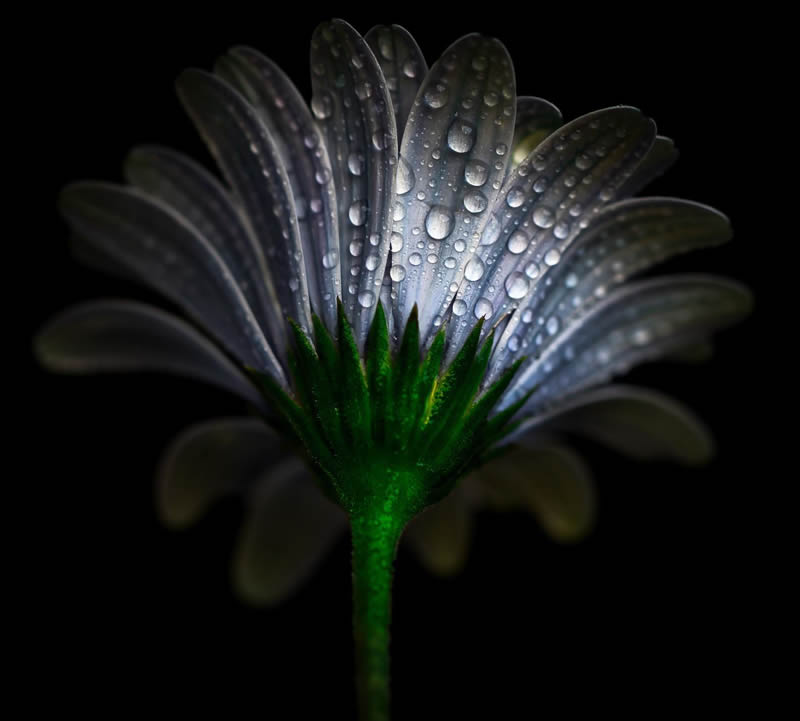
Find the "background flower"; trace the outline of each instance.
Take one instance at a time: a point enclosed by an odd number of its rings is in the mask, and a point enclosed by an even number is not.
[[[471,644],[481,646],[496,657],[512,629],[509,619],[529,606],[533,598],[537,600],[538,613],[556,620],[551,624],[536,624],[539,634],[544,634],[546,647],[552,650],[558,638],[571,639],[570,644],[591,629],[602,635],[597,629],[608,612],[629,645],[633,643],[637,624],[649,620],[654,608],[663,609],[666,627],[660,640],[665,643],[670,628],[686,640],[689,632],[681,629],[681,620],[699,624],[699,619],[689,607],[688,588],[694,587],[691,604],[696,610],[698,602],[711,625],[711,634],[721,637],[722,630],[710,616],[716,595],[706,573],[717,574],[732,584],[732,567],[729,560],[730,547],[722,539],[730,539],[731,521],[726,518],[726,510],[742,493],[742,488],[722,480],[722,475],[747,462],[747,456],[736,456],[737,463],[729,456],[707,474],[686,474],[662,467],[618,465],[608,457],[600,454],[601,491],[607,499],[603,508],[606,531],[599,531],[593,546],[588,546],[567,560],[557,551],[538,544],[534,530],[524,531],[512,520],[493,524],[492,533],[480,531],[474,568],[454,587],[433,586],[408,568],[401,569],[400,579],[406,573],[407,589],[415,585],[428,591],[435,587],[436,593],[424,592],[428,605],[411,606],[415,624],[395,629],[396,638],[406,638],[409,647],[398,646],[395,652],[412,654],[413,639],[435,630],[446,647],[452,650],[451,663]],[[49,431],[61,433],[62,453],[79,453],[69,461],[65,458],[59,466],[75,468],[80,460],[93,470],[79,489],[72,487],[68,496],[74,515],[88,525],[68,542],[77,570],[77,580],[92,580],[95,567],[88,559],[106,559],[100,563],[106,569],[104,582],[94,581],[98,594],[97,613],[110,620],[109,609],[103,607],[101,588],[116,589],[111,595],[117,602],[124,593],[133,607],[138,604],[152,625],[136,624],[149,638],[153,628],[168,630],[186,642],[192,625],[189,619],[205,618],[199,598],[211,606],[228,604],[226,593],[207,578],[216,575],[201,566],[216,563],[223,569],[229,549],[217,549],[216,536],[222,525],[235,525],[237,510],[230,504],[211,520],[214,530],[207,530],[209,543],[197,545],[198,537],[180,540],[165,538],[155,525],[143,536],[136,536],[140,514],[147,514],[150,504],[149,494],[141,494],[140,480],[151,476],[158,449],[187,422],[208,413],[209,401],[213,402],[215,415],[239,412],[240,408],[224,397],[190,383],[183,384],[147,378],[135,381],[133,386],[108,380],[80,382],[80,391],[57,389],[54,383],[42,380],[49,399],[58,398],[49,416]],[[658,92],[653,91],[647,111],[659,120],[667,133],[669,117],[664,108],[656,108],[657,96],[667,92],[667,78],[673,73],[695,90],[690,98],[698,106],[686,116],[694,118],[693,122],[710,124],[694,129],[690,136],[676,128],[670,132],[687,151],[671,174],[663,191],[699,198],[732,214],[740,240],[747,231],[728,204],[725,188],[726,173],[712,174],[712,183],[707,175],[717,162],[721,168],[731,153],[731,130],[709,120],[708,105],[704,105],[707,82],[690,85],[696,71],[680,65],[676,70],[674,54],[668,62],[653,58]],[[92,132],[72,144],[60,146],[58,152],[76,155],[64,161],[64,176],[58,179],[57,186],[77,174],[110,177],[114,176],[118,161],[131,139],[130,128],[135,128],[143,140],[155,140],[169,144],[172,138],[165,137],[163,111],[153,112],[151,108],[173,108],[174,133],[187,151],[194,155],[189,129],[176,119],[180,114],[172,102],[171,87],[162,85],[162,101],[143,94],[148,101],[130,102],[134,88],[129,87],[115,107],[111,90],[96,114],[98,126],[118,134],[118,153],[105,149],[102,158],[96,157],[80,170],[72,160],[83,157]],[[716,365],[714,370],[694,369],[690,372],[670,369],[670,375],[660,373],[658,368],[642,370],[636,381],[665,389],[673,378],[676,387],[667,389],[680,397],[682,382],[694,383],[694,390],[705,384],[716,387],[718,396],[697,397],[696,393],[685,390],[683,396],[720,432],[730,434],[722,459],[734,444],[729,438],[740,438],[738,429],[714,419],[716,402],[735,394],[742,409],[747,408],[750,389],[733,360],[738,349],[746,357],[748,345],[745,340],[747,331],[732,331],[730,340],[722,339],[721,363],[730,358],[727,375]],[[289,617],[299,619],[293,627],[291,643],[288,635],[278,654],[285,670],[280,677],[285,684],[302,660],[310,664],[309,676],[320,661],[291,650],[298,637],[320,654],[313,635],[326,631],[325,619],[340,618],[342,614],[332,611],[337,588],[346,606],[348,590],[344,579],[338,587],[332,572],[314,581],[291,616],[280,615],[274,623],[259,616],[258,624],[280,638],[280,623]],[[634,88],[643,87],[628,74],[629,84],[623,93],[621,83],[625,82],[628,52],[615,55],[612,49],[609,63],[619,70],[617,92],[604,95],[600,82],[610,82],[611,72],[603,73],[601,79],[581,86],[570,72],[565,73],[573,83],[567,103],[555,83],[550,90],[535,83],[529,75],[527,91],[548,97],[560,104],[565,115],[570,117],[610,100],[639,102],[632,97]],[[107,420],[97,423],[89,417],[78,434],[74,417],[76,406],[81,405],[81,413],[103,413],[107,405],[98,401],[98,396],[112,393],[118,406],[136,409],[126,418],[114,419],[120,431],[112,433]],[[73,292],[76,298],[95,296],[98,288],[116,293],[120,286],[115,282],[106,283],[70,266],[70,271],[78,281]],[[149,94],[170,73],[163,62],[153,61],[152,76],[143,71],[141,58],[130,65],[129,81],[138,78]],[[193,54],[184,46],[174,51],[176,70],[185,63],[187,54],[198,58],[198,64],[210,60],[220,47],[215,39],[213,49]],[[720,252],[725,252],[733,268],[736,259],[745,257],[741,242],[739,247],[706,255],[710,269],[721,270]],[[467,605],[448,632],[442,611],[446,604],[456,606],[471,595],[473,601]],[[52,249],[53,258],[64,258],[64,252],[58,246],[63,240],[63,231],[54,225]],[[241,640],[245,633],[257,633],[248,615],[232,636]],[[129,549],[112,553],[107,547],[98,547],[98,539],[104,536],[118,541],[116,548]],[[399,582],[396,603],[412,603],[413,594],[403,589],[403,582]],[[225,649],[224,629],[211,630],[211,643]],[[59,306],[65,295],[53,290],[48,307],[41,314],[41,320],[52,311],[57,297]],[[153,576],[155,563],[162,588],[142,587],[143,580]],[[242,37],[240,31],[236,36],[220,40],[220,44],[244,40],[258,46],[260,37]],[[536,561],[535,581],[521,574],[524,559],[524,568]],[[51,284],[59,281],[65,266],[63,262],[54,265],[56,272],[49,276]],[[514,41],[510,39],[511,50],[521,69],[526,55],[514,49]],[[190,594],[177,596],[185,586],[187,574],[195,583]],[[433,669],[435,660],[421,659],[420,675],[425,677],[425,669]],[[427,53],[435,54],[437,50],[424,35],[421,39]],[[680,533],[674,533],[673,516],[683,518]],[[507,30],[486,28],[478,28],[507,38]],[[469,680],[478,680],[478,676],[461,666],[460,671]],[[340,548],[331,562],[346,560],[346,551]],[[128,128],[113,129],[123,115],[129,123]],[[188,559],[195,559],[194,574],[183,565]],[[597,571],[580,582],[581,572],[593,568]],[[491,552],[479,553],[484,540],[491,544]],[[471,25],[447,33],[447,39],[456,36]],[[96,67],[94,53],[87,60],[85,68]],[[606,559],[604,567],[599,570],[595,562],[601,555]],[[292,66],[291,52],[289,60],[276,57],[281,65]],[[402,19],[417,34],[422,35],[411,20]],[[73,132],[88,132],[84,120]],[[318,606],[314,601],[323,595],[329,604]],[[84,445],[87,438],[94,439],[92,452]],[[296,28],[297,37],[306,38],[309,33]],[[706,54],[698,52],[690,56],[697,62]],[[715,133],[729,133],[724,144]],[[180,408],[173,402],[167,402],[167,398],[180,398]],[[363,30],[372,22],[358,22],[358,27]],[[190,615],[186,605],[190,600],[195,604]],[[515,552],[513,563],[507,559],[512,548]],[[188,658],[188,651],[175,651],[183,658]],[[217,589],[214,595],[203,594],[210,588]],[[296,55],[302,59],[306,53],[304,47]],[[690,138],[694,138],[698,148],[692,150]],[[163,42],[164,55],[172,44]],[[136,499],[133,503],[126,499],[126,492]],[[81,514],[80,498],[87,503]],[[731,272],[747,281],[746,274]],[[469,624],[470,634],[460,634]],[[540,77],[543,82],[549,75],[543,71]],[[633,47],[645,50],[644,42]],[[144,459],[136,458],[141,451],[145,453]],[[641,548],[651,549],[646,557]],[[703,382],[692,381],[699,374]],[[395,681],[399,685],[404,680],[398,676]],[[645,476],[634,480],[633,473]],[[81,102],[91,102],[87,94]],[[681,115],[676,110],[672,122]],[[136,453],[129,451],[134,441]],[[90,390],[89,383],[100,383]],[[89,277],[93,287],[85,285]],[[709,71],[710,60],[703,67]],[[697,256],[691,261],[696,268]],[[316,616],[307,612],[314,608]],[[677,94],[678,88],[668,85]],[[615,480],[603,482],[603,477]],[[480,615],[480,625],[474,620]],[[726,382],[716,386],[724,377]],[[694,182],[686,183],[694,175]],[[597,94],[590,98],[589,91]]]

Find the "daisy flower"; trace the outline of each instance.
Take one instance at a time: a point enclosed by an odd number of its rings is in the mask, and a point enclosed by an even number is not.
[[[557,540],[575,540],[591,526],[594,505],[588,470],[557,434],[579,432],[641,457],[668,455],[689,463],[703,460],[711,450],[707,433],[685,408],[654,392],[607,382],[641,362],[701,347],[712,332],[739,320],[750,308],[749,292],[733,281],[702,275],[636,278],[672,256],[728,241],[731,227],[723,214],[695,202],[663,197],[632,198],[676,159],[674,146],[640,110],[626,105],[606,108],[566,122],[552,104],[537,97],[517,97],[513,65],[501,41],[472,33],[456,41],[430,68],[408,32],[397,26],[374,28],[363,38],[344,21],[320,24],[311,41],[312,98],[308,105],[277,65],[252,48],[235,47],[218,60],[213,73],[187,69],[177,80],[178,96],[219,166],[221,179],[179,152],[156,146],[135,148],[125,161],[126,185],[81,181],[64,189],[59,202],[83,260],[148,285],[186,312],[187,320],[144,303],[117,300],[86,303],[56,316],[35,339],[39,359],[56,372],[160,370],[189,376],[225,388],[251,403],[255,417],[208,423],[186,431],[167,453],[159,473],[159,505],[164,520],[177,527],[193,522],[215,498],[230,492],[246,492],[249,512],[235,560],[237,584],[255,602],[275,602],[297,587],[348,525],[352,538],[357,691],[361,719],[389,718],[389,631],[392,567],[403,531],[427,566],[444,574],[458,569],[466,554],[471,512],[480,506],[528,508]]]

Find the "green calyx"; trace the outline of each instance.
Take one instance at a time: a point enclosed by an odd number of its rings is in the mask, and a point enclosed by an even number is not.
[[[396,354],[392,354],[384,309],[380,303],[369,331],[363,362],[342,305],[338,305],[338,330],[335,339],[317,316],[313,316],[313,340],[291,321],[294,347],[289,356],[294,390],[290,396],[268,375],[252,372],[265,396],[281,414],[306,451],[312,463],[318,470],[323,490],[352,517],[393,518],[404,524],[425,507],[445,497],[460,477],[485,460],[499,440],[517,425],[511,421],[528,396],[490,419],[489,414],[507,388],[523,359],[513,364],[489,388],[481,389],[491,354],[494,332],[480,344],[482,321],[478,322],[451,364],[442,369],[445,346],[445,328],[440,329],[426,353],[421,354],[417,308],[413,308]]]

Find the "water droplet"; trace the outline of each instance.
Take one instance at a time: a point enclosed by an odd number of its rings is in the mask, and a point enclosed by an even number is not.
[[[546,329],[549,335],[553,336],[558,332],[559,328],[559,321],[557,317],[554,316],[549,318],[546,324]]]
[[[447,258],[444,262],[444,266],[449,269],[452,269],[456,267],[457,263],[456,259],[452,256]]]
[[[300,285],[299,279],[297,277],[293,277],[289,279],[288,285],[291,291],[295,292],[299,289]]]
[[[420,253],[414,252],[409,257],[409,263],[413,266],[419,266],[422,262],[422,257]]]
[[[525,273],[528,278],[534,279],[538,277],[540,273],[540,268],[536,263],[532,262],[527,265],[525,269]]]
[[[393,221],[398,222],[404,219],[406,212],[403,202],[397,201],[394,206],[393,211]]]
[[[506,197],[506,202],[509,207],[516,208],[522,205],[525,199],[525,194],[522,188],[518,187],[511,188]]]
[[[432,206],[426,217],[425,224],[426,230],[429,236],[436,240],[441,240],[447,237],[451,232],[453,227],[454,219],[452,212],[446,207],[441,205]]]
[[[505,155],[508,149],[507,145],[504,143],[500,143],[496,146],[495,151],[498,156],[502,156]]]
[[[490,245],[497,241],[502,229],[500,222],[496,216],[493,214],[487,223],[480,240],[480,245]]]
[[[332,116],[333,108],[333,103],[331,97],[325,92],[324,92],[312,97],[311,104],[312,111],[315,117],[320,120],[324,120]]]
[[[349,172],[355,176],[361,176],[364,170],[365,164],[363,153],[351,152],[348,157],[347,163]]]
[[[431,264],[435,264],[438,260],[438,256],[434,253],[432,253],[427,256],[427,261]]]
[[[313,213],[317,213],[321,212],[323,206],[321,198],[313,198],[310,202],[310,208]]]
[[[358,293],[358,301],[360,305],[364,308],[368,308],[372,306],[375,301],[375,295],[371,290],[366,290]]]
[[[373,93],[373,88],[370,83],[365,81],[365,82],[357,84],[355,88],[356,95],[358,99],[362,101],[367,99],[371,97]]]
[[[466,182],[470,185],[477,187],[484,185],[487,181],[489,169],[487,164],[478,160],[470,160],[466,163],[464,172]]]
[[[362,200],[356,200],[351,205],[348,212],[348,216],[351,224],[357,227],[362,226],[366,223],[367,215],[367,203]]]
[[[480,55],[473,58],[472,63],[472,68],[477,71],[481,71],[485,70],[488,66],[488,62],[485,56]]]
[[[470,281],[477,281],[483,276],[485,269],[483,261],[476,256],[473,256],[467,264],[465,270],[465,278]]]
[[[474,127],[469,123],[460,119],[456,119],[451,125],[448,131],[447,138],[448,147],[455,152],[460,153],[467,153],[473,146],[475,138],[475,134]]]
[[[549,182],[547,178],[541,177],[534,182],[533,186],[533,190],[538,193],[542,193],[547,187]]]
[[[389,134],[381,130],[376,130],[372,135],[372,143],[375,150],[379,151],[383,150],[390,145],[391,137]]]
[[[524,297],[527,293],[530,286],[529,281],[521,272],[511,272],[505,281],[505,288],[509,297],[516,300]]]
[[[390,249],[393,253],[397,253],[401,251],[403,247],[403,239],[402,235],[396,232],[393,232],[390,237]]]
[[[553,266],[557,265],[561,257],[560,253],[556,248],[552,248],[545,254],[544,259],[545,264],[549,266]]]
[[[328,251],[323,255],[322,260],[322,264],[325,269],[332,269],[337,265],[338,261],[338,254],[337,250],[333,249]]]
[[[576,157],[575,162],[576,167],[583,170],[589,169],[593,164],[593,159],[589,155],[585,153],[581,153]]]
[[[507,249],[513,254],[519,254],[525,251],[530,243],[530,238],[524,231],[518,230],[511,234],[507,242]]]
[[[558,239],[562,240],[568,237],[570,229],[570,225],[566,222],[562,221],[555,225],[553,232],[554,236]]]
[[[639,328],[634,331],[632,337],[633,343],[637,345],[644,345],[648,343],[651,339],[651,334],[649,330],[645,328]]]
[[[415,181],[415,176],[412,167],[404,157],[400,156],[396,172],[396,191],[397,195],[403,195],[407,193],[414,187]]]
[[[575,288],[578,283],[578,276],[574,273],[569,273],[565,280],[565,286],[568,288]]]
[[[318,184],[323,185],[330,181],[331,177],[331,173],[330,169],[322,165],[315,173],[315,179]]]
[[[400,264],[392,266],[390,270],[390,276],[393,281],[398,282],[402,281],[406,276],[406,270],[404,266]]]
[[[534,224],[540,228],[548,228],[554,225],[555,220],[555,216],[553,212],[550,208],[539,206],[533,211],[532,218]]]
[[[363,240],[352,240],[349,245],[349,250],[350,254],[354,257],[358,257],[362,253],[363,247]]]
[[[476,303],[473,312],[475,317],[478,319],[491,316],[493,312],[493,304],[486,298],[481,296]]]
[[[379,234],[377,233],[371,233],[369,237],[369,241],[371,245],[377,247],[380,243],[381,238]]]
[[[304,137],[304,144],[307,149],[311,149],[315,148],[318,144],[319,140],[318,136],[314,133],[310,133]]]
[[[453,303],[452,311],[455,316],[463,316],[467,309],[467,304],[464,300],[460,299],[456,299]]]
[[[486,106],[490,107],[494,107],[499,101],[499,97],[497,93],[493,91],[489,91],[483,96],[483,100]]]
[[[466,244],[464,240],[459,238],[454,243],[454,248],[456,252],[463,252],[466,248]]]
[[[408,78],[415,78],[418,72],[418,68],[416,62],[411,60],[407,60],[402,67],[403,74]]]
[[[423,97],[424,101],[430,108],[435,109],[443,107],[447,102],[449,98],[449,94],[446,86],[440,84],[435,86],[429,87],[425,92]]]
[[[472,213],[479,213],[485,210],[488,204],[488,201],[484,194],[478,189],[471,189],[465,194],[463,202],[466,209]]]
[[[509,339],[507,346],[510,352],[514,353],[518,351],[520,346],[520,338],[516,335],[512,335]]]
[[[365,261],[365,266],[368,271],[373,271],[377,269],[380,263],[380,257],[376,254],[370,254]]]

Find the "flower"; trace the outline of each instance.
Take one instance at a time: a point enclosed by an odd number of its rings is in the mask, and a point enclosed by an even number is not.
[[[162,514],[175,525],[190,521],[218,494],[248,486],[252,511],[239,556],[243,589],[257,600],[274,600],[303,579],[345,520],[314,486],[317,482],[353,516],[363,489],[358,440],[377,438],[375,419],[398,418],[399,435],[380,429],[380,447],[392,461],[419,448],[412,514],[446,496],[419,516],[409,535],[430,566],[449,571],[462,559],[471,503],[527,504],[556,537],[574,538],[592,522],[591,490],[584,467],[567,449],[546,442],[552,430],[576,429],[641,453],[668,451],[692,462],[708,455],[708,436],[684,409],[648,391],[602,385],[634,364],[693,346],[748,311],[749,294],[735,283],[702,275],[630,280],[674,254],[725,242],[731,233],[726,219],[714,210],[688,201],[662,198],[629,199],[675,160],[674,147],[639,110],[610,107],[563,124],[556,108],[539,98],[517,98],[511,61],[500,42],[472,34],[456,42],[429,71],[413,39],[401,28],[376,28],[363,39],[344,22],[323,23],[312,39],[312,98],[309,110],[284,73],[250,48],[234,48],[219,61],[214,74],[187,70],[178,80],[178,94],[220,166],[226,185],[191,160],[164,148],[138,148],[126,160],[127,187],[95,182],[73,184],[62,193],[61,207],[84,257],[147,283],[178,305],[222,346],[173,315],[139,303],[102,301],[67,311],[48,325],[36,340],[39,358],[53,370],[86,372],[148,368],[183,373],[224,387],[246,398],[280,433],[251,418],[195,428],[179,440],[162,466]],[[278,520],[297,531],[280,568],[258,566],[258,550],[286,542]],[[521,459],[543,469],[541,477],[518,478]],[[489,454],[513,441],[522,446],[490,463]],[[291,456],[299,447],[316,468],[315,476]],[[214,464],[222,462],[229,473],[223,486]],[[267,466],[270,480],[253,484]]]

